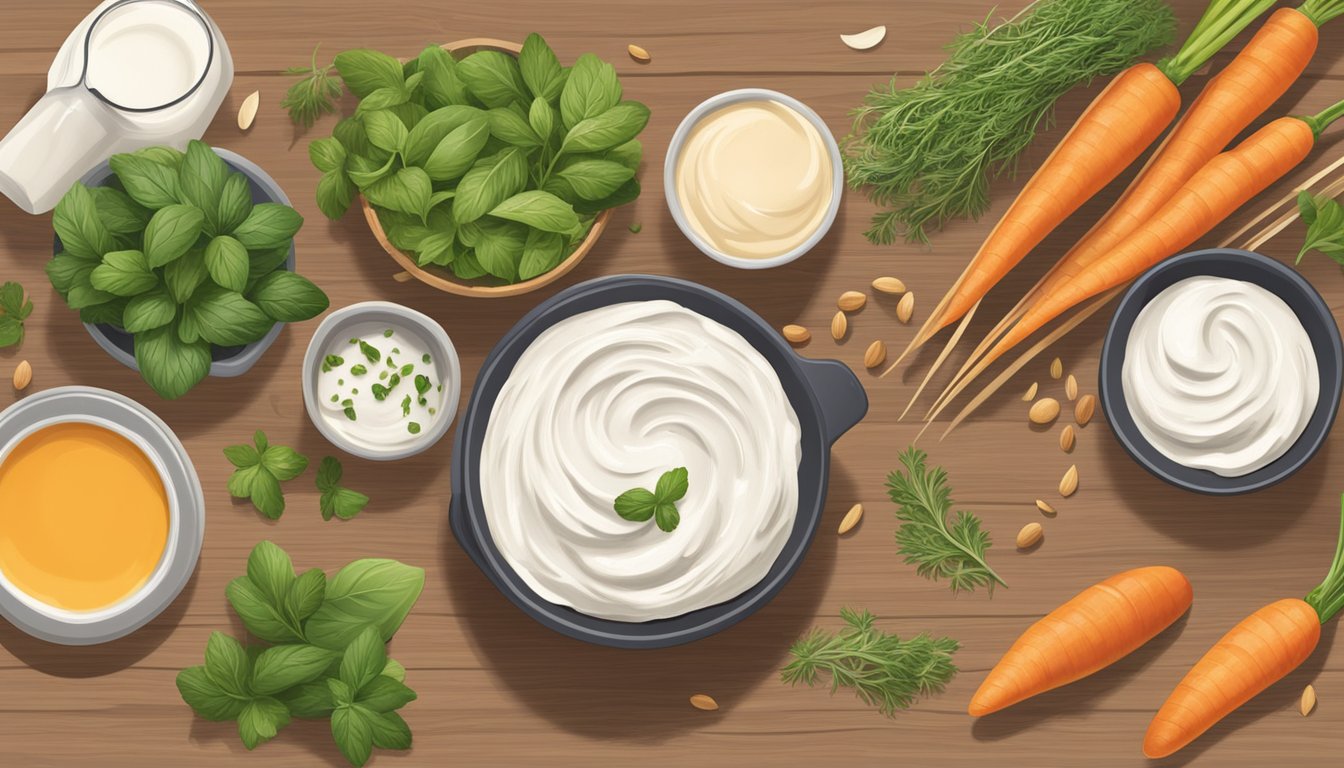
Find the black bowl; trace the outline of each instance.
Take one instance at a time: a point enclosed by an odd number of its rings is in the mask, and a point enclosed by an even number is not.
[[[864,417],[869,406],[864,389],[850,368],[834,360],[809,360],[796,354],[772,327],[740,303],[723,294],[691,282],[659,276],[629,275],[597,279],[569,288],[535,308],[503,337],[484,363],[458,427],[453,454],[450,525],[460,546],[504,595],[532,618],[564,635],[601,645],[629,648],[659,648],[689,642],[721,631],[756,611],[780,591],[799,566],[816,532],[826,498],[830,444]],[[490,533],[480,493],[480,454],[489,418],[501,388],[523,352],[545,329],[570,316],[616,303],[659,299],[671,300],[740,333],[773,366],[800,421],[802,455],[798,470],[799,507],[788,541],[766,576],[749,590],[728,601],[672,618],[645,622],[623,622],[593,617],[548,601],[536,594],[500,554]]]
[[[1132,458],[1152,474],[1175,486],[1210,495],[1232,495],[1261,490],[1283,481],[1307,463],[1325,442],[1338,411],[1344,375],[1344,356],[1339,329],[1328,306],[1306,279],[1293,269],[1263,255],[1232,249],[1210,249],[1187,253],[1165,261],[1142,274],[1122,297],[1108,329],[1102,352],[1099,380],[1100,399],[1115,436]],[[1128,336],[1140,311],[1163,290],[1180,281],[1195,276],[1216,276],[1257,284],[1281,298],[1296,314],[1311,341],[1318,363],[1320,387],[1316,409],[1298,440],[1279,458],[1256,471],[1237,477],[1224,477],[1211,471],[1183,466],[1157,451],[1142,435],[1127,408],[1122,383],[1122,373]]]

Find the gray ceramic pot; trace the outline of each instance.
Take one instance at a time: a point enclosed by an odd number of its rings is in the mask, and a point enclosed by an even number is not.
[[[276,323],[262,339],[241,347],[213,347],[209,376],[233,377],[242,375],[254,365],[280,334],[284,323]],[[274,202],[289,205],[290,200],[278,184],[256,164],[229,150],[215,148],[214,150],[232,170],[243,173],[248,179],[254,203]],[[139,370],[134,354],[134,343],[132,335],[113,325],[84,323],[85,327],[96,343],[117,361],[134,370]],[[104,186],[114,177],[109,162],[105,161],[84,176],[81,182],[90,187]],[[295,247],[291,244],[290,254],[283,268],[293,272],[295,265]],[[55,252],[62,250],[58,237],[55,243]]]

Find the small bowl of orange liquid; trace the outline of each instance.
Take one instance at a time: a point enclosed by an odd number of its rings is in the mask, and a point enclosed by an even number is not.
[[[18,628],[42,640],[74,646],[106,642],[131,633],[157,616],[177,597],[196,567],[204,530],[204,500],[198,477],[182,444],[166,424],[141,404],[108,390],[74,386],[51,389],[22,399],[0,414],[0,613]]]

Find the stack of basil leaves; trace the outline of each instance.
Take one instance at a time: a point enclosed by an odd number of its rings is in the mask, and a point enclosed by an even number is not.
[[[637,137],[650,117],[644,104],[622,99],[622,88],[613,67],[592,54],[581,55],[572,67],[564,67],[540,35],[531,34],[516,57],[494,50],[477,51],[458,61],[444,49],[432,45],[404,65],[385,53],[360,48],[336,55],[335,64],[346,86],[360,99],[355,114],[337,123],[332,137],[310,143],[311,162],[323,173],[317,192],[318,207],[331,219],[346,213],[357,191],[373,206],[389,241],[401,251],[413,253],[419,265],[445,267],[461,280],[490,276],[507,284],[530,279],[554,269],[584,240],[598,212],[633,201],[641,191],[635,176],[643,151]]]
[[[209,373],[213,347],[239,347],[262,339],[277,322],[297,322],[317,316],[329,305],[325,292],[308,280],[283,268],[303,219],[292,207],[277,203],[253,203],[248,178],[231,169],[204,142],[191,141],[185,153],[159,146],[113,156],[109,162],[119,184],[89,188],[77,182],[56,205],[52,221],[63,248],[45,267],[51,284],[85,323],[113,325],[133,334],[136,362],[145,381],[166,400],[181,397]]]

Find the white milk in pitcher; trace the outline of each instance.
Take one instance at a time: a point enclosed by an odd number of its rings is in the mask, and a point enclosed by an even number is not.
[[[119,7],[99,21],[90,33],[86,85],[118,106],[136,110],[160,107],[181,98],[201,79],[209,63],[210,43],[208,31],[198,16],[177,2],[149,0]]]

